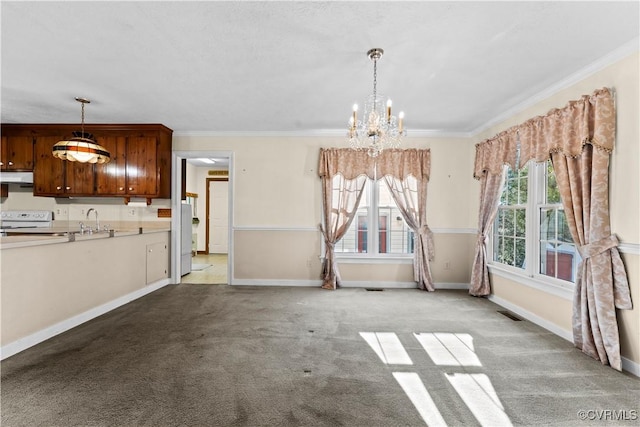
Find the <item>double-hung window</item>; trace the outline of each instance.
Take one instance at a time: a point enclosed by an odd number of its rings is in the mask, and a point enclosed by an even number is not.
[[[551,162],[541,163],[529,163],[517,171],[505,166],[505,179],[492,233],[492,260],[494,265],[500,265],[513,272],[519,272],[527,276],[575,283],[577,268],[580,257],[570,232],[562,205]]]
[[[335,254],[358,254],[358,256],[373,256],[387,254],[398,256],[414,254],[414,232],[408,227],[395,203],[387,186],[382,179],[375,181],[368,179],[355,217],[346,233],[340,241],[335,244]]]

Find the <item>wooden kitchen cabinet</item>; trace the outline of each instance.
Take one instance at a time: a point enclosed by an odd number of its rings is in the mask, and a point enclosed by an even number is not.
[[[34,163],[34,143],[32,135],[5,135],[3,132],[1,139],[0,166],[0,170],[5,171],[32,171]]]
[[[24,125],[2,124],[2,159],[9,155],[5,153],[5,138],[16,137],[26,138],[29,134],[32,139],[32,150],[34,178],[34,195],[39,196],[66,197],[74,196],[97,197],[124,197],[126,203],[133,197],[146,198],[149,204],[153,198],[171,198],[171,170],[172,130],[162,125],[154,124],[85,124],[85,131],[93,134],[96,141],[111,153],[111,162],[104,164],[93,164],[65,161],[52,157],[52,146],[60,140],[71,136],[72,132],[78,130],[78,125],[62,124],[44,124]]]
[[[112,195],[126,196],[127,192],[126,185],[126,152],[127,140],[126,136],[97,136],[96,141],[110,152],[111,158],[110,163],[96,164],[96,195],[114,196]]]
[[[34,170],[34,196],[50,196],[61,197],[94,195],[95,180],[94,165],[90,164],[66,161],[53,157],[52,152],[53,145],[62,139],[69,137],[69,135],[62,135],[58,136],[37,136],[35,141],[34,150],[35,163]]]
[[[52,146],[63,137],[60,135],[57,136],[37,136],[34,146],[34,187],[33,191],[35,196],[49,196],[60,197],[65,195],[65,162],[52,156]]]
[[[158,195],[158,190],[157,146],[158,142],[156,137],[142,136],[135,136],[127,139],[126,160],[126,183],[127,195],[144,197]]]

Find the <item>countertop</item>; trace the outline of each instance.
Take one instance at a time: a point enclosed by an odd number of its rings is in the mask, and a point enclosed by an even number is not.
[[[91,233],[85,232],[81,234],[78,230],[70,230],[67,228],[58,228],[54,227],[50,228],[20,230],[24,234],[5,236],[0,237],[0,249],[7,249],[42,245],[68,243],[71,244],[77,242],[129,236],[170,231],[170,224],[150,227],[142,227],[95,232]]]

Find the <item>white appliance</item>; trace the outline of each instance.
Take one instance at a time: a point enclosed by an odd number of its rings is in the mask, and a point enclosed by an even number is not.
[[[53,222],[53,212],[40,210],[9,210],[0,212],[0,232],[5,233],[10,230],[42,228],[48,228],[52,226]]]
[[[192,207],[190,204],[181,204],[181,243],[180,247],[181,253],[181,276],[190,273],[192,268]]]

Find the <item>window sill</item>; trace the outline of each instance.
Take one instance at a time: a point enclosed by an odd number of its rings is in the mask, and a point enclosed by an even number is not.
[[[361,254],[359,255],[356,254],[336,253],[336,259],[338,263],[349,264],[413,264],[413,254],[403,255]]]
[[[567,300],[572,301],[575,285],[572,283],[561,283],[563,282],[542,276],[534,276],[532,277],[523,272],[516,272],[512,270],[496,264],[489,264],[488,267],[490,273],[515,282]]]

